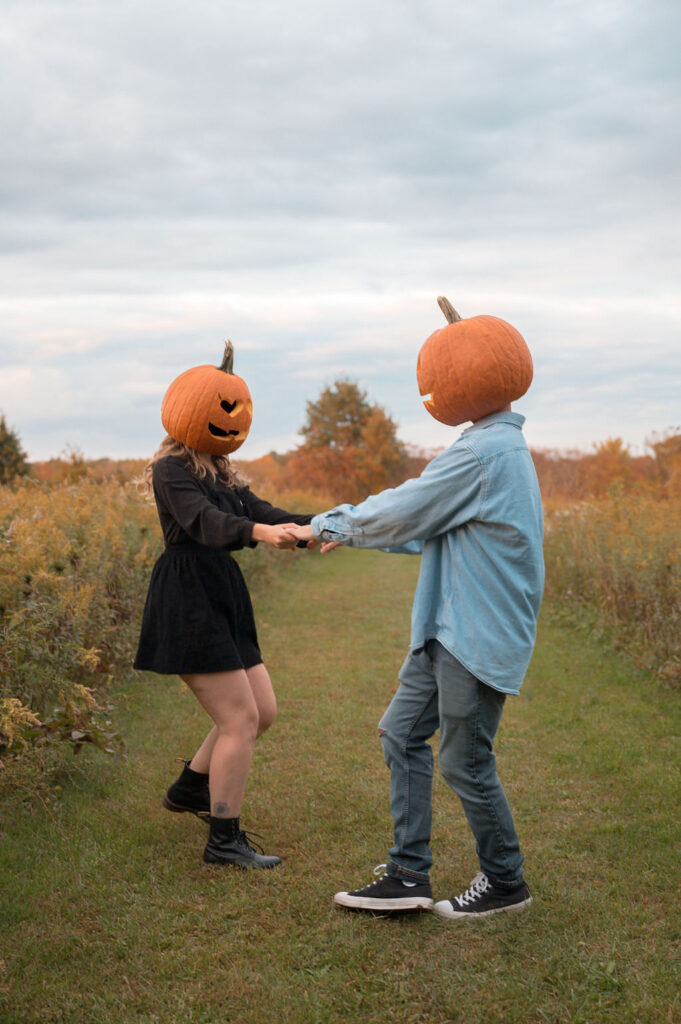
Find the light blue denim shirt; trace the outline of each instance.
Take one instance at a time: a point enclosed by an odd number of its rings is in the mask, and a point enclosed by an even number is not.
[[[476,677],[501,692],[518,694],[533,650],[544,581],[542,508],[535,468],[522,433],[524,416],[509,411],[493,413],[464,431],[457,441],[428,464],[421,476],[368,498],[357,506],[345,504],[311,519],[314,536],[354,547],[423,554],[412,613],[411,650],[418,650],[430,639],[436,639]]]

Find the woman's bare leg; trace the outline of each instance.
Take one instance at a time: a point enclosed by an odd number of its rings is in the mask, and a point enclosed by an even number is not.
[[[247,675],[258,710],[259,720],[257,736],[261,736],[274,722],[277,712],[277,704],[271,681],[267,670],[264,664],[260,663],[245,670]]]
[[[187,675],[182,677],[216,725],[196,755],[209,745],[210,737],[214,733],[209,764],[209,783],[211,799],[211,816],[222,818],[239,818],[240,812],[259,724],[259,713],[249,678],[244,670],[227,672]],[[201,762],[197,765],[193,758],[191,764],[194,771],[201,771]]]
[[[194,771],[204,774],[209,774],[210,761],[213,749],[218,736],[218,728],[214,725],[189,763],[190,768]]]
[[[276,718],[277,704],[271,681],[265,665],[261,663],[246,670],[258,711],[258,724],[257,737],[261,736],[272,724]],[[214,726],[204,740],[189,763],[192,770],[199,773],[208,774],[212,752],[218,736],[218,728]]]

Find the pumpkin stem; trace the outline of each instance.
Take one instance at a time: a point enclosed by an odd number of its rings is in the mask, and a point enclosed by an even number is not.
[[[461,320],[461,317],[448,300],[445,297],[441,296],[437,300],[438,304],[447,320],[450,324],[455,323]]]
[[[218,369],[230,374],[233,374],[234,347],[230,341],[225,342],[225,348],[222,361]]]

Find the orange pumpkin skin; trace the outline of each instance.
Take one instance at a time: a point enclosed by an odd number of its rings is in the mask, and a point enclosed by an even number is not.
[[[244,380],[232,372],[233,348],[228,342],[221,367],[203,365],[187,369],[171,382],[163,400],[161,412],[162,423],[168,434],[177,441],[199,452],[214,455],[227,455],[237,450],[246,439],[252,422],[252,402],[249,390]]]
[[[525,394],[532,380],[533,366],[530,352],[521,334],[507,322],[488,314],[458,320],[431,334],[420,350],[417,363],[417,378],[420,395],[425,396],[424,405],[434,418],[443,423],[454,426],[471,420],[475,421],[500,409]]]

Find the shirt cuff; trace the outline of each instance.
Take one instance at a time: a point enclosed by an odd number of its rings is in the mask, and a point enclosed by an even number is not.
[[[324,529],[324,517],[321,513],[312,517],[309,524],[313,532],[314,536],[318,539],[322,539],[321,535]]]
[[[352,537],[362,533],[361,529],[353,529],[345,524],[346,528],[342,529],[337,519],[342,519],[342,514],[324,513],[313,517],[310,523],[311,528],[316,538],[323,541],[342,543],[349,543]]]

